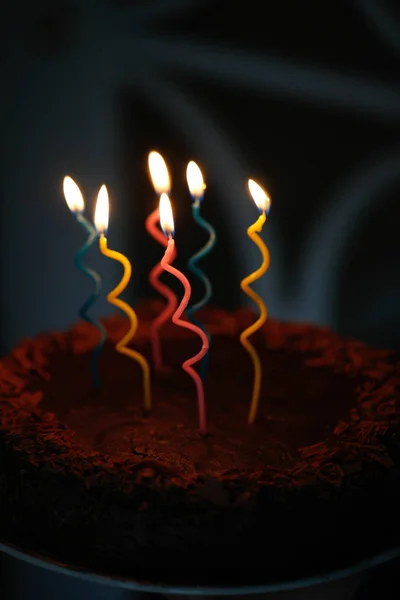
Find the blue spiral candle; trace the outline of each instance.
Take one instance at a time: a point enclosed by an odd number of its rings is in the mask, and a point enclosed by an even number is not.
[[[194,219],[198,225],[204,229],[209,235],[207,243],[196,253],[189,259],[188,264],[189,269],[203,282],[204,288],[204,295],[199,301],[187,308],[187,315],[189,320],[200,328],[206,333],[209,343],[211,347],[211,337],[205,326],[199,320],[194,317],[194,313],[207,304],[212,296],[212,284],[208,278],[201,269],[197,266],[197,262],[207,255],[211,251],[215,244],[216,240],[216,233],[214,229],[200,214],[200,210],[205,188],[203,177],[200,169],[194,161],[190,161],[187,166],[187,180],[190,192],[193,198],[192,211]],[[203,382],[205,379],[208,367],[209,357],[209,351],[203,359],[200,369],[200,375]]]
[[[93,281],[94,285],[94,289],[87,299],[82,305],[78,311],[81,318],[98,329],[100,336],[99,343],[92,352],[91,361],[91,369],[94,386],[98,389],[101,387],[101,382],[98,364],[100,353],[106,339],[106,332],[102,324],[98,321],[92,318],[88,313],[89,309],[94,305],[100,295],[101,287],[101,279],[97,272],[85,266],[83,262],[84,255],[98,238],[97,231],[90,221],[85,218],[83,214],[84,208],[84,202],[82,194],[79,188],[72,178],[68,176],[64,178],[63,187],[65,199],[71,211],[75,215],[77,220],[89,235],[86,241],[77,252],[74,258],[74,264],[82,273]]]

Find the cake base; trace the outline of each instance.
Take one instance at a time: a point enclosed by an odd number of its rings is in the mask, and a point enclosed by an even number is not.
[[[366,571],[387,563],[400,557],[400,546],[374,556],[360,562],[356,562],[342,569],[324,573],[318,573],[293,581],[288,580],[254,584],[250,582],[240,586],[228,582],[213,587],[204,585],[200,582],[191,582],[182,583],[172,580],[160,581],[152,580],[146,581],[139,576],[135,579],[134,577],[122,578],[111,573],[98,573],[87,570],[84,565],[65,564],[58,561],[56,557],[51,557],[38,554],[34,550],[26,551],[15,545],[0,541],[0,551],[22,562],[62,575],[72,576],[89,583],[109,586],[119,589],[148,593],[194,595],[230,596],[260,594],[297,590],[331,583],[346,579],[352,578],[352,586],[356,589]]]

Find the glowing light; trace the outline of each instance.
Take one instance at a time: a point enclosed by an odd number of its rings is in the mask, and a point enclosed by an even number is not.
[[[160,197],[159,209],[160,219],[160,224],[162,229],[167,237],[174,235],[174,221],[171,204],[170,200],[166,193],[162,193]]]
[[[161,195],[162,193],[169,194],[171,190],[171,186],[169,174],[165,161],[161,154],[155,151],[151,151],[148,156],[148,165],[151,179],[155,190],[158,195]]]
[[[98,193],[95,212],[94,220],[95,226],[99,234],[105,234],[107,230],[109,221],[109,201],[108,192],[106,186],[102,185]]]
[[[65,176],[63,182],[63,190],[65,199],[69,208],[73,213],[82,212],[84,211],[84,200],[80,188],[70,176]]]
[[[203,196],[206,187],[204,181],[202,173],[199,167],[194,161],[190,161],[187,166],[186,174],[188,186],[193,199],[197,200],[201,200]]]
[[[270,209],[271,201],[268,195],[260,185],[250,178],[248,181],[248,188],[251,195],[257,207],[261,212],[268,213]]]

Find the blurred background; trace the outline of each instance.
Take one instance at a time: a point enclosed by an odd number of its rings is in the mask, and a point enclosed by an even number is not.
[[[65,327],[77,318],[77,309],[91,286],[72,266],[73,255],[85,236],[68,209],[61,193],[62,178],[68,172],[84,189],[88,216],[92,216],[95,196],[101,183],[106,182],[111,196],[110,246],[127,254],[133,263],[133,278],[127,294],[133,300],[153,294],[147,283],[148,270],[160,259],[161,249],[145,232],[144,219],[158,204],[147,175],[147,152],[156,148],[166,157],[172,176],[179,266],[186,270],[186,260],[205,240],[193,222],[185,179],[186,162],[193,158],[201,165],[208,185],[202,211],[218,231],[218,245],[203,265],[213,282],[215,302],[232,308],[244,302],[238,281],[260,263],[258,253],[246,236],[246,228],[258,215],[246,188],[246,177],[254,177],[268,189],[274,203],[263,235],[271,251],[271,269],[258,285],[273,316],[332,324],[337,330],[381,345],[397,346],[400,334],[397,231],[400,214],[398,198],[400,165],[400,88],[398,78],[400,43],[400,7],[389,0],[337,1],[328,5],[312,0],[301,3],[285,0],[264,3],[262,12],[258,1],[165,0],[39,1],[30,6],[13,3],[2,18],[3,59],[1,216],[2,350],[6,351],[19,337],[50,328]],[[119,267],[99,256],[96,247],[88,260],[103,274],[105,294],[120,276]],[[109,310],[104,299],[96,306],[99,314]],[[194,281],[194,298],[201,292]]]
[[[202,168],[208,185],[202,211],[218,232],[218,245],[203,265],[214,285],[214,301],[231,309],[246,302],[239,288],[240,279],[258,266],[260,258],[246,234],[246,228],[259,216],[245,186],[249,176],[264,184],[272,199],[272,209],[263,236],[271,251],[271,268],[258,286],[273,317],[329,324],[339,331],[382,346],[400,346],[399,226],[400,154],[400,5],[394,0],[317,1],[201,0],[38,0],[34,3],[8,2],[0,20],[2,46],[0,256],[1,296],[1,352],[7,351],[19,338],[47,329],[64,328],[77,319],[77,310],[91,286],[73,267],[73,255],[86,237],[64,203],[61,184],[65,173],[75,178],[85,193],[88,216],[92,216],[98,186],[107,182],[111,201],[109,246],[129,255],[134,271],[127,297],[133,302],[154,294],[147,282],[148,271],[160,259],[161,249],[144,230],[144,220],[158,203],[147,176],[147,153],[154,148],[162,152],[172,172],[178,264],[185,271],[187,259],[205,240],[194,224],[185,179],[186,162],[194,158]],[[102,274],[105,294],[120,279],[119,267],[100,256],[96,247],[87,259]],[[104,296],[95,309],[99,315],[109,311]],[[194,300],[201,291],[194,281]]]

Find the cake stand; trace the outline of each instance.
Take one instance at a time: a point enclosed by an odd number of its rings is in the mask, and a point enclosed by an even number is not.
[[[400,545],[342,569],[305,578],[291,581],[279,581],[262,585],[249,585],[237,587],[220,586],[184,585],[124,578],[93,572],[75,565],[63,564],[53,557],[41,555],[31,551],[27,551],[15,545],[0,540],[0,551],[24,564],[28,564],[48,570],[54,574],[68,575],[90,584],[95,584],[96,588],[104,587],[105,593],[104,598],[114,600],[131,597],[123,593],[128,591],[145,592],[159,594],[163,596],[173,595],[230,596],[280,592],[305,588],[328,583],[351,577],[388,562],[400,556]]]

